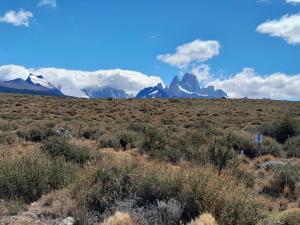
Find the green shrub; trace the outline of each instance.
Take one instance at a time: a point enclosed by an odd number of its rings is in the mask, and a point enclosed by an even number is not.
[[[79,199],[88,209],[100,214],[104,211],[115,207],[117,202],[133,198],[138,200],[136,207],[147,207],[157,204],[158,200],[167,202],[173,199],[183,206],[181,220],[186,222],[197,216],[201,212],[208,211],[217,216],[218,221],[223,225],[241,224],[246,225],[255,225],[259,216],[259,207],[252,198],[251,194],[244,187],[225,175],[217,175],[212,169],[187,167],[177,168],[158,163],[131,162],[109,161],[104,158],[96,173],[79,184],[73,190],[75,198]]]
[[[230,137],[228,136],[221,139],[219,139],[215,140],[213,144],[209,146],[208,152],[208,156],[211,163],[211,164],[215,166],[219,172],[220,172],[227,167],[230,163],[236,156],[236,154],[234,153]]]
[[[148,155],[155,154],[156,151],[159,151],[165,148],[166,146],[166,140],[164,134],[159,129],[154,127],[149,126],[145,128],[144,132],[144,136],[143,141],[142,141],[140,150],[143,152],[150,154]]]
[[[298,134],[299,134],[299,127],[297,123],[294,119],[286,117],[286,118],[283,119],[272,124],[265,124],[261,129],[262,133],[265,135],[270,136],[276,139],[278,142],[283,144],[289,137],[292,137]]]
[[[297,136],[287,140],[285,144],[284,149],[287,154],[288,157],[300,157],[300,136]]]
[[[260,152],[258,149],[257,152],[258,154],[267,155],[269,154],[275,156],[275,157],[279,157],[281,154],[283,149],[282,148],[282,147],[277,141],[270,137],[265,137],[261,146]]]
[[[299,225],[300,223],[300,209],[289,209],[287,210],[282,212],[272,213],[273,214],[266,216],[268,217],[260,221],[257,225]]]
[[[49,137],[53,136],[57,135],[56,134],[52,128],[32,128],[27,131],[20,131],[20,129],[17,133],[18,136],[23,139],[27,141],[38,142],[40,142],[44,140]]]
[[[129,149],[135,148],[136,147],[141,144],[138,142],[140,142],[139,138],[138,133],[135,132],[130,130],[121,130],[123,131],[119,131],[119,133],[117,135],[119,140],[119,144],[124,150]]]
[[[118,135],[109,134],[111,133],[107,133],[101,136],[97,139],[97,146],[100,148],[112,148],[116,149],[120,148],[120,144],[118,139],[117,136]]]
[[[300,170],[298,167],[291,164],[288,164],[284,165],[280,165],[274,168],[273,177],[273,178],[270,183],[270,185],[264,188],[264,192],[265,192],[275,197],[279,197],[282,193],[283,195],[284,193],[285,197],[293,198],[297,198],[296,193],[297,182],[299,182],[300,178]]]
[[[17,142],[18,140],[18,139],[17,135],[11,132],[4,132],[0,131],[0,144],[6,144],[11,145]]]
[[[88,148],[76,146],[76,145],[68,143],[68,142],[65,138],[61,137],[51,137],[43,142],[42,147],[41,147],[43,151],[47,153],[54,158],[59,157],[63,157],[67,161],[71,161],[79,164],[83,164],[87,161],[91,159],[91,152]]]
[[[70,182],[73,176],[73,170],[74,168],[61,159],[50,160],[49,158],[42,154],[34,153],[12,161],[0,160],[0,198],[5,199],[21,199],[28,203],[38,200],[42,195],[50,191],[62,188]]]

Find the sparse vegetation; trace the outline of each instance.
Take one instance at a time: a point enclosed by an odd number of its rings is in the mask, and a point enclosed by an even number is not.
[[[73,144],[68,143],[67,139],[66,139],[62,137],[53,137],[44,141],[44,142],[41,147],[43,151],[49,154],[52,158],[62,157],[67,161],[72,161],[79,164],[83,164],[87,161],[91,159],[91,153],[89,149],[85,147],[80,147]]]
[[[35,153],[27,156],[23,156],[19,159],[12,161],[0,160],[0,198],[5,199],[21,199],[28,203],[38,200],[42,195],[50,191],[62,188],[71,181],[74,168],[70,165],[65,163],[62,159],[57,159],[51,160],[44,155],[39,153]]]
[[[62,221],[68,217],[74,218],[76,225],[116,225],[120,224],[137,225],[177,225],[181,224],[198,225],[227,225],[298,224],[300,200],[299,159],[299,103],[291,102],[247,100],[167,99],[139,100],[88,100],[82,99],[3,95],[0,100],[0,200],[0,224],[3,217],[15,216],[15,223],[25,221],[34,222],[34,217],[19,219],[23,212],[36,213],[52,220]],[[255,136],[259,131],[266,135],[261,145],[255,144]]]

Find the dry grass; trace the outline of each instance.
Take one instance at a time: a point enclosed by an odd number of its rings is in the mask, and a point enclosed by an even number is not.
[[[208,213],[205,213],[203,214],[194,220],[189,223],[188,225],[218,225],[215,219],[212,215]]]
[[[265,123],[271,123],[288,115],[300,123],[300,102],[293,102],[258,100],[232,100],[184,99],[176,101],[165,99],[139,100],[135,99],[119,100],[94,100],[14,95],[0,95],[0,133],[8,135],[21,133],[33,128],[42,131],[46,128],[54,130],[64,127],[74,135],[70,143],[91,149],[93,157],[76,170],[76,178],[66,189],[48,193],[28,209],[30,213],[52,217],[74,217],[79,225],[93,224],[89,222],[90,211],[85,211],[84,198],[93,192],[97,194],[102,187],[100,182],[93,184],[94,175],[98,172],[108,171],[106,179],[112,183],[121,178],[110,172],[120,170],[126,179],[129,177],[132,188],[128,197],[137,196],[147,199],[154,196],[154,204],[158,201],[167,201],[173,198],[181,203],[193,213],[186,215],[184,222],[189,221],[197,216],[199,212],[210,212],[215,215],[220,225],[253,224],[260,214],[257,204],[262,203],[267,211],[276,211],[299,207],[300,199],[288,199],[284,197],[291,191],[285,187],[282,197],[274,198],[261,194],[262,188],[268,186],[272,178],[272,170],[257,169],[258,164],[272,160],[287,160],[296,165],[300,166],[300,158],[283,159],[284,154],[265,155],[255,158],[246,156],[234,158],[219,175],[206,157],[208,147],[216,139],[231,134],[237,135],[233,141],[240,141],[241,149],[255,150],[253,140],[259,126]],[[0,162],[19,160],[23,156],[40,153],[41,144],[23,140],[21,135],[15,140],[13,135],[10,140],[0,143]],[[141,151],[141,145],[146,135],[144,125],[154,127],[154,133],[158,132],[167,144],[151,152]],[[129,214],[119,212],[107,220],[102,225],[133,225],[133,221]],[[254,184],[251,190],[246,188],[233,172],[237,168],[254,176]],[[210,214],[203,214],[189,225],[217,225],[215,219]],[[16,210],[6,203],[0,202],[0,215],[7,215]],[[99,138],[113,139],[112,148],[99,149]],[[127,147],[120,148],[120,136],[127,138],[133,142]],[[107,189],[113,192],[112,196],[106,209],[114,206],[115,193],[112,185]],[[278,147],[282,153],[282,146],[270,139],[265,139]],[[135,131],[128,128],[133,124],[140,127]],[[154,139],[149,146],[158,144],[158,140]],[[26,225],[33,221],[22,221]],[[241,151],[237,147],[236,154]],[[245,174],[246,179],[252,177]],[[101,199],[102,195],[95,195]]]
[[[118,212],[116,214],[108,218],[107,220],[100,224],[101,225],[135,225],[132,219],[128,213]]]

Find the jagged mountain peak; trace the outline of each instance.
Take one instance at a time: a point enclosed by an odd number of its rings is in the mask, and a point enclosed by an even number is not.
[[[57,88],[52,85],[52,84],[45,80],[43,76],[41,75],[37,75],[30,73],[27,79],[26,78],[26,82],[32,85],[44,87],[50,89],[55,89]]]

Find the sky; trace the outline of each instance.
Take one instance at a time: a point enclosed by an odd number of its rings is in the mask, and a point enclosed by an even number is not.
[[[213,85],[226,91],[231,98],[243,97],[300,100],[300,17],[300,0],[190,0],[84,0],[0,0],[0,81],[17,76],[25,77],[27,72],[46,72],[46,77],[53,82],[71,89],[95,84],[100,85],[108,85],[134,93],[139,89],[161,82],[168,85],[175,75],[181,75],[186,72],[193,72],[198,78],[202,86]],[[89,82],[82,80],[88,78],[92,77]]]

